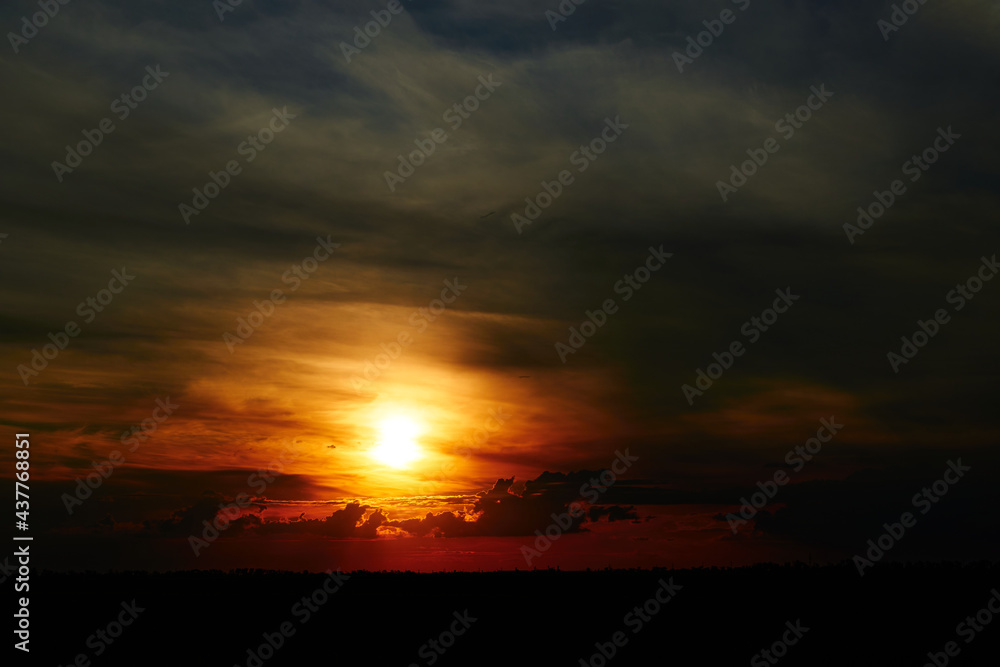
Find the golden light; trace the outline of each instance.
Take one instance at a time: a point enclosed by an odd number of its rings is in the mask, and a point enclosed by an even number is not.
[[[417,423],[407,417],[393,416],[382,420],[378,426],[379,435],[374,448],[371,452],[372,457],[383,464],[396,468],[404,468],[422,456],[422,452],[416,440],[421,431]]]

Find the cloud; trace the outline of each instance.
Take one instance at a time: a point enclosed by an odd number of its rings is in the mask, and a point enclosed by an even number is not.
[[[938,466],[919,465],[857,472],[842,480],[818,480],[787,486],[773,499],[781,506],[759,512],[744,532],[771,539],[790,539],[802,544],[837,550],[842,554],[862,553],[867,547],[867,539],[876,540],[885,531],[884,524],[899,524],[902,513],[909,512],[915,519],[915,525],[908,529],[891,552],[894,559],[942,559],[991,558],[997,556],[996,537],[1000,532],[1000,523],[992,506],[992,481],[998,470],[996,458],[986,451],[961,457],[962,463],[973,468],[940,496],[933,494],[934,482],[942,478],[949,465],[942,459]],[[726,521],[725,515],[718,515],[717,520]],[[921,496],[930,490],[930,496]]]
[[[514,478],[498,479],[491,488],[474,496],[472,505],[461,511],[427,512],[423,518],[391,520],[387,508],[351,501],[324,518],[269,518],[264,515],[269,506],[266,498],[249,505],[237,519],[225,508],[234,506],[235,499],[213,491],[206,491],[193,503],[171,512],[166,518],[144,520],[135,524],[109,522],[103,518],[98,524],[126,534],[144,533],[155,536],[172,537],[202,533],[205,522],[212,523],[217,516],[222,517],[229,526],[221,533],[223,537],[237,537],[245,532],[267,538],[290,534],[308,537],[335,539],[361,538],[372,539],[387,535],[437,536],[444,537],[527,536],[553,523],[553,515],[568,514],[571,504],[579,501],[581,507],[586,507],[580,496],[580,487],[599,475],[600,471],[580,471],[570,474],[546,472],[535,479],[526,481],[520,493],[513,492]],[[638,516],[633,507],[593,505],[583,514],[572,520],[567,532],[584,532],[586,522],[636,520]]]
[[[597,522],[605,516],[608,522],[623,521],[631,520],[638,521],[639,517],[632,506],[624,507],[614,505],[609,507],[593,506],[588,511],[588,517],[591,522]]]

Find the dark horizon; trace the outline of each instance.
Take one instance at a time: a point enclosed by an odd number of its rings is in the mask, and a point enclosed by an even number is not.
[[[106,646],[100,664],[131,664],[145,642],[158,640],[177,614],[192,624],[209,626],[226,641],[206,642],[199,651],[201,661],[250,667],[272,664],[301,664],[347,640],[363,647],[371,664],[507,665],[513,654],[532,664],[600,665],[594,656],[612,654],[608,664],[647,665],[654,659],[692,659],[772,665],[780,654],[781,664],[826,665],[912,665],[961,655],[961,664],[988,664],[1000,644],[993,627],[976,625],[977,614],[1000,602],[997,582],[997,563],[960,566],[951,564],[883,565],[878,577],[859,578],[849,562],[836,567],[756,565],[732,570],[717,568],[640,571],[456,573],[423,574],[403,573],[183,572],[157,575],[138,573],[98,577],[81,574],[41,574],[40,584],[70,595],[99,590],[92,617],[71,619],[63,628],[66,646],[45,646],[44,654],[65,664],[77,654],[93,655],[86,643],[102,620],[121,613],[122,603],[136,607],[137,617],[120,643]],[[254,608],[253,618],[222,614],[209,604],[192,607],[185,601],[207,589],[226,597],[235,608]],[[190,653],[188,645],[162,646],[159,660],[177,660]],[[382,639],[386,627],[392,627],[393,642]],[[526,604],[542,594],[541,604]],[[717,642],[720,631],[728,641]],[[92,644],[103,645],[98,634]]]

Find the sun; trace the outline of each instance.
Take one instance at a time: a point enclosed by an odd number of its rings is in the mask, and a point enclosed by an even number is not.
[[[378,425],[379,435],[374,448],[371,452],[372,457],[383,464],[396,468],[405,468],[414,461],[422,457],[422,452],[416,440],[421,431],[417,423],[407,417],[395,416],[381,420]]]

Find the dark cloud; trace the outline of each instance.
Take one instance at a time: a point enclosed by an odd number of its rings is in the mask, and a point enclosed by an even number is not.
[[[774,499],[778,506],[760,511],[746,526],[744,532],[765,538],[791,539],[801,543],[834,550],[844,554],[861,554],[868,548],[867,540],[875,540],[886,531],[885,524],[899,524],[902,513],[909,512],[916,521],[892,549],[891,558],[904,560],[941,559],[993,558],[1000,554],[997,550],[1000,524],[993,506],[996,496],[992,481],[998,470],[995,456],[973,455],[940,460],[938,466],[903,466],[888,469],[859,471],[842,480],[818,480],[784,487]],[[952,462],[972,468],[959,479],[953,471],[947,475],[955,484],[938,486],[946,491],[939,495],[934,493],[934,484],[944,478]],[[718,514],[716,519],[726,521],[729,514]]]
[[[638,520],[639,518],[633,507],[623,507],[615,505],[609,507],[593,506],[588,511],[588,516],[589,520],[595,522],[601,520],[603,516],[610,522],[632,520]]]
[[[581,471],[569,474],[545,472],[534,480],[527,480],[521,493],[513,493],[514,478],[500,479],[488,490],[477,494],[468,508],[457,512],[427,513],[424,517],[405,520],[390,520],[389,509],[353,501],[323,518],[276,519],[264,517],[269,504],[266,499],[245,503],[242,510],[236,510],[238,499],[213,491],[206,491],[192,504],[170,512],[165,518],[143,520],[137,524],[124,524],[110,519],[110,513],[93,524],[129,534],[141,533],[162,537],[201,535],[206,524],[219,523],[226,526],[221,535],[228,537],[240,536],[245,531],[262,536],[289,534],[337,539],[356,538],[373,539],[382,535],[380,528],[392,528],[414,536],[436,535],[442,537],[501,536],[529,536],[553,523],[553,516],[566,515],[569,525],[562,532],[578,532],[585,529],[585,522],[634,520],[639,518],[633,507],[587,505],[580,493],[581,486],[589,483],[601,471]],[[572,503],[579,503],[581,513],[575,518],[567,516]]]

